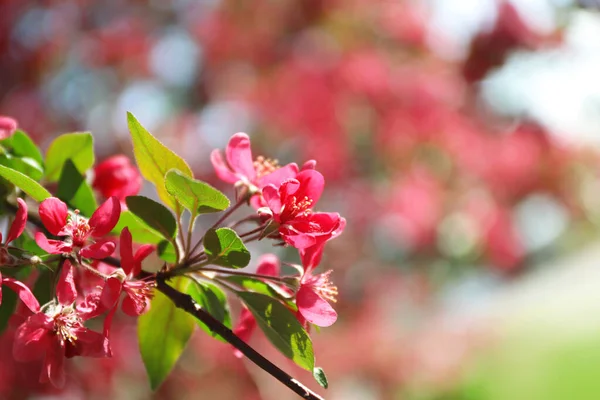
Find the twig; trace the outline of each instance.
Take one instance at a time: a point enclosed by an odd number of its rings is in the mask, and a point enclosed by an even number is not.
[[[218,334],[239,350],[250,360],[262,369],[278,380],[301,397],[305,399],[314,400],[324,400],[324,398],[315,393],[271,362],[243,341],[229,329],[203,309],[195,302],[191,296],[178,291],[166,283],[163,277],[159,275],[157,278],[157,289],[167,296],[176,306],[192,315],[208,326],[211,331]]]

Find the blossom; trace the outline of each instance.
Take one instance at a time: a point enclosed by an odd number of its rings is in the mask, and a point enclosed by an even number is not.
[[[124,155],[116,155],[108,158],[94,167],[95,176],[92,186],[101,193],[104,197],[108,198],[113,196],[117,197],[120,201],[124,201],[126,197],[138,194],[141,188],[143,180],[137,168],[133,165],[128,157]]]
[[[80,216],[77,210],[70,214],[66,204],[54,196],[45,200],[40,204],[39,212],[40,218],[45,227],[52,235],[66,237],[62,240],[48,239],[43,233],[37,232],[35,236],[36,243],[47,252],[53,254],[70,254],[74,252],[80,257],[100,259],[110,256],[115,248],[115,244],[110,240],[97,240],[111,231],[118,221],[121,209],[119,200],[113,196],[104,202],[92,215],[90,219]],[[91,238],[97,239],[92,242]]]
[[[279,226],[279,232],[285,241],[296,248],[301,249],[320,244],[341,233],[345,225],[345,219],[336,213],[313,212],[312,208],[321,196],[324,186],[324,178],[317,170],[309,169],[300,172],[295,178],[284,181],[279,188],[273,185],[267,185],[263,190],[263,196],[268,207],[258,211],[269,214]]]
[[[257,323],[251,312],[246,308],[244,307],[241,312],[240,317],[233,331],[239,338],[246,342],[248,342],[256,327]],[[264,254],[259,260],[256,273],[262,275],[275,276],[279,276],[280,272],[280,264],[278,258],[272,254]],[[243,354],[237,349],[234,350],[234,355],[239,358],[243,357]]]
[[[154,283],[141,280],[133,280],[141,271],[141,262],[150,254],[154,251],[154,246],[150,245],[143,245],[133,254],[133,246],[131,234],[127,227],[121,231],[120,240],[121,269],[117,269],[107,280],[103,289],[100,300],[103,306],[112,310],[117,306],[121,293],[124,292],[126,296],[122,304],[122,308],[125,313],[131,316],[139,316],[148,310],[153,289]]]
[[[16,130],[17,128],[17,121],[12,118],[5,116],[1,116],[0,114],[0,140],[3,140],[8,138],[12,136]]]
[[[57,387],[63,387],[65,380],[64,359],[76,356],[99,357],[110,357],[111,353],[107,336],[87,329],[83,324],[90,314],[81,312],[78,307],[72,306],[77,295],[73,277],[73,267],[68,259],[63,264],[57,285],[57,302],[49,305],[44,311],[40,311],[39,305],[33,309],[34,313],[22,324],[17,329],[13,349],[13,356],[17,361],[22,362],[32,361],[43,357],[43,367],[39,378],[40,382],[48,382]]]
[[[328,301],[336,303],[337,287],[330,282],[329,277],[332,271],[330,270],[321,274],[315,275],[311,274],[314,269],[320,262],[324,244],[323,244],[300,250],[304,271],[300,281],[300,287],[296,295],[296,303],[300,315],[307,321],[317,326],[326,327],[332,325],[337,319],[337,314]]]
[[[251,194],[259,193],[262,188],[269,184],[278,185],[287,178],[295,177],[298,172],[298,167],[294,162],[279,168],[278,161],[260,156],[253,161],[250,145],[250,140],[247,134],[243,133],[237,133],[230,138],[225,153],[226,162],[220,151],[216,149],[212,152],[210,158],[216,173],[219,178],[224,181],[239,186],[245,186],[249,189]],[[306,166],[314,165],[309,161]]]

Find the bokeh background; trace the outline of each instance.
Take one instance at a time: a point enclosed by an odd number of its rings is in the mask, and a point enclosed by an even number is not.
[[[331,270],[341,293],[336,307],[340,316],[335,326],[313,333],[318,363],[328,374],[331,388],[323,392],[309,376],[276,353],[259,333],[251,344],[329,399],[504,400],[600,399],[600,15],[593,1],[576,3],[566,0],[180,0],[40,1],[0,0],[0,114],[11,116],[44,147],[61,132],[91,130],[100,160],[116,153],[132,154],[124,113],[131,110],[144,126],[189,162],[197,175],[218,186],[209,161],[210,150],[224,147],[232,134],[243,130],[251,135],[255,153],[277,158],[284,163],[315,158],[328,183],[320,210],[341,212],[349,221],[345,233],[327,246],[323,267]],[[69,364],[69,384],[62,392],[35,385],[9,361],[10,344],[0,341],[0,397],[130,399],[292,399],[286,388],[249,363],[234,357],[230,348],[197,332],[172,376],[155,395],[150,392],[137,347],[134,321],[122,317],[113,335],[113,360],[73,359]],[[293,263],[294,253],[266,247]]]

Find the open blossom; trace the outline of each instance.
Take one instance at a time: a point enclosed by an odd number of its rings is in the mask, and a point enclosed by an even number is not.
[[[37,232],[35,236],[36,243],[43,249],[52,254],[68,254],[75,253],[80,257],[100,259],[110,256],[115,248],[115,244],[110,240],[98,239],[109,233],[117,223],[120,216],[121,207],[119,201],[116,197],[112,197],[107,200],[94,212],[89,220],[79,215],[78,210],[70,214],[66,204],[57,198],[51,197],[40,203],[39,214],[43,224],[50,233],[56,236],[66,237],[62,240],[48,239],[43,233]]]
[[[269,184],[278,185],[286,179],[294,177],[298,172],[298,166],[293,162],[280,168],[277,161],[260,156],[253,160],[250,145],[250,140],[247,134],[243,133],[236,133],[229,141],[225,151],[226,163],[219,149],[213,150],[210,157],[213,166],[218,177],[227,183],[236,184],[236,186],[246,186],[252,194],[259,193],[260,189]],[[309,168],[314,165],[314,161],[308,161],[304,168]]]
[[[132,237],[127,227],[121,231],[120,240],[121,269],[117,269],[107,280],[103,289],[100,300],[103,306],[107,309],[113,309],[117,307],[121,293],[125,292],[125,298],[122,304],[122,308],[125,313],[131,316],[138,316],[147,311],[151,300],[154,283],[141,280],[135,280],[135,278],[141,271],[141,264],[144,259],[154,251],[154,246],[150,245],[144,245],[139,248],[134,255],[132,245]]]
[[[73,278],[73,267],[67,259],[63,265],[57,285],[57,302],[46,307],[44,311],[40,310],[39,304],[29,307],[34,314],[17,328],[13,350],[13,357],[20,362],[27,362],[43,358],[43,366],[40,376],[40,382],[48,382],[57,387],[62,387],[65,381],[64,360],[75,356],[100,357],[109,357],[111,353],[108,339],[105,335],[89,330],[83,324],[90,314],[88,309],[84,313],[77,307],[72,306],[77,295]]]
[[[296,248],[301,249],[321,244],[342,232],[346,220],[336,213],[313,212],[312,208],[320,198],[324,187],[324,177],[317,171],[310,169],[300,172],[295,178],[284,181],[279,188],[273,185],[267,185],[263,190],[263,196],[269,209],[261,209],[260,211],[271,215],[274,221],[279,224],[279,232],[285,241]]]
[[[304,249],[300,251],[304,271],[300,281],[300,287],[296,295],[296,302],[299,314],[307,321],[317,326],[326,327],[332,325],[337,319],[337,314],[328,301],[336,302],[336,297],[338,293],[337,287],[332,284],[329,278],[331,270],[321,274],[313,275],[312,272],[319,263],[323,252],[324,244]]]
[[[117,197],[120,201],[124,201],[127,196],[137,195],[141,189],[143,181],[139,171],[131,162],[127,156],[123,155],[116,155],[108,158],[94,167],[94,180],[92,186],[101,193],[104,197],[108,198],[113,196]]]
[[[240,317],[233,331],[239,338],[246,342],[249,341],[257,325],[257,323],[253,315],[248,309],[244,307],[241,312]],[[276,276],[280,276],[280,264],[278,258],[273,254],[264,254],[259,260],[256,273],[261,275]],[[235,349],[233,354],[240,359],[243,355],[239,350]]]

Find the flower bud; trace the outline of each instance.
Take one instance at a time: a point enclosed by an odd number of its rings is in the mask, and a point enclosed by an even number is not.
[[[115,195],[120,201],[124,201],[125,197],[138,194],[141,188],[142,183],[142,179],[139,172],[135,166],[130,162],[129,158],[123,155],[116,155],[105,160],[99,164],[94,169],[95,175],[93,187],[101,193],[104,197],[108,198]]]
[[[13,135],[17,128],[17,121],[12,118],[4,116],[0,116],[0,140],[6,139]]]

